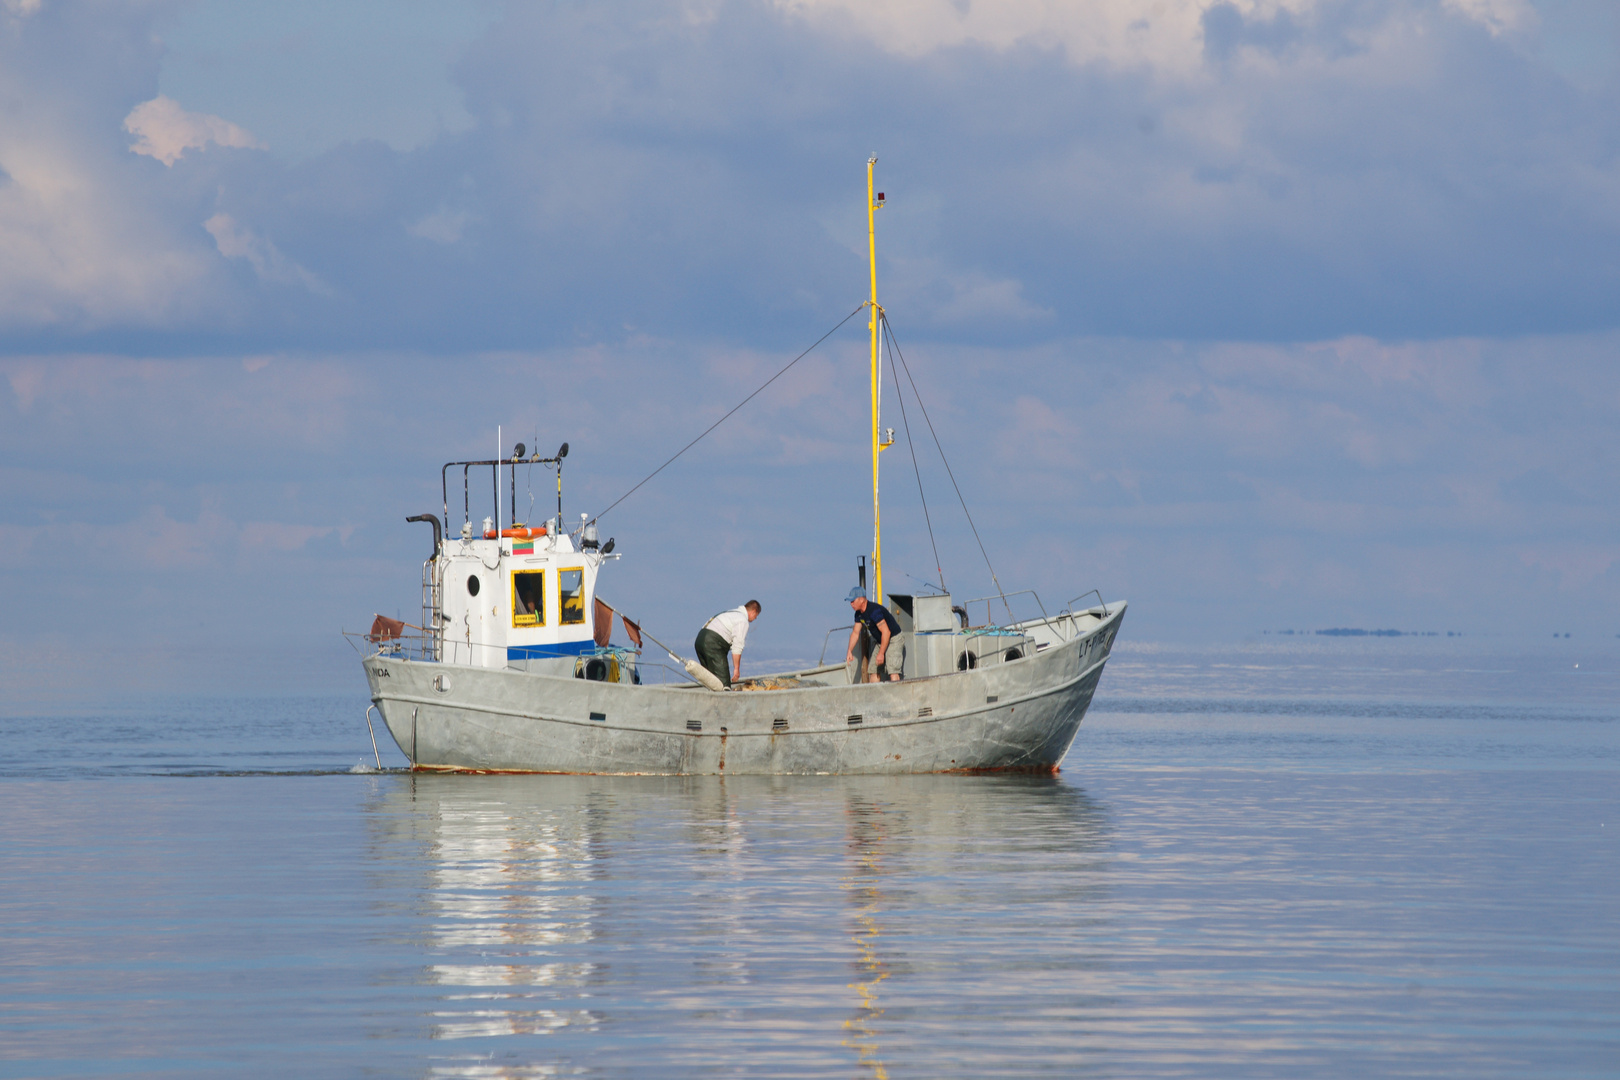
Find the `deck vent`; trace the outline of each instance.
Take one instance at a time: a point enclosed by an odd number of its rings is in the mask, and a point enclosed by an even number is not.
[[[847,717],[847,724],[852,727],[859,726],[863,723],[863,714],[852,714]]]
[[[917,714],[918,718],[933,717],[933,709],[925,706],[918,709]]]
[[[593,711],[589,713],[590,720],[594,721],[605,722],[607,714]]]
[[[773,734],[788,731],[788,722],[786,718],[774,718],[772,725]]]
[[[686,723],[686,729],[695,732],[701,732],[703,727],[701,720],[688,720]]]
[[[991,695],[986,698],[986,703],[996,703],[1000,700],[998,695]]]

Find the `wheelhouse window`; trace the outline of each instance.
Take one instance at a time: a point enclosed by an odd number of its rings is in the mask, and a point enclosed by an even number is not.
[[[544,598],[544,570],[531,571],[515,571],[512,575],[512,626],[517,627],[529,627],[545,625]]]
[[[560,569],[558,573],[560,600],[560,623],[564,625],[584,623],[585,619],[585,605],[583,591],[583,569]]]

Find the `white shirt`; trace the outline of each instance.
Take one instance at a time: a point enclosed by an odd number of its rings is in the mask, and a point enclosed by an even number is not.
[[[714,616],[705,626],[729,643],[731,655],[741,657],[746,637],[750,623],[746,606],[740,606]]]

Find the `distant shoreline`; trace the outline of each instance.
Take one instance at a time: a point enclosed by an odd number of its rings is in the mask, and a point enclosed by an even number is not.
[[[1279,636],[1308,636],[1313,635],[1341,637],[1434,637],[1442,636],[1440,631],[1405,631],[1397,629],[1330,628],[1330,629],[1261,631],[1265,634],[1275,634]],[[1444,637],[1458,637],[1463,636],[1461,632],[1445,631]]]
[[[1441,631],[1405,631],[1397,629],[1372,629],[1339,627],[1313,630],[1300,630],[1288,629],[1275,631],[1263,629],[1262,634],[1281,636],[1377,637],[1442,637]],[[1465,636],[1464,632],[1447,630],[1442,634],[1448,638],[1457,638]],[[1554,632],[1552,638],[1569,638],[1573,635],[1568,632],[1562,633]]]

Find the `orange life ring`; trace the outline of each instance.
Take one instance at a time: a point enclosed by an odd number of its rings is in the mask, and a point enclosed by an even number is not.
[[[500,530],[499,537],[503,538],[524,539],[540,538],[548,534],[545,525],[531,527],[521,526]],[[492,528],[484,533],[484,539],[494,539],[498,535]]]

